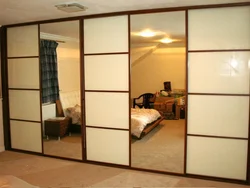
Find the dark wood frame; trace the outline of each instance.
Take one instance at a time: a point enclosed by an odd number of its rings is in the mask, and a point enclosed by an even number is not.
[[[84,51],[83,40],[83,29],[81,28],[83,25],[83,19],[103,17],[112,16],[124,15],[128,15],[130,21],[130,15],[135,14],[155,13],[160,12],[181,11],[185,11],[188,16],[188,10],[196,9],[219,8],[229,7],[246,6],[250,6],[250,2],[246,2],[244,3],[231,3],[225,4],[205,5],[191,6],[181,7],[165,8],[142,10],[127,11],[121,12],[109,13],[83,16],[66,18],[31,22],[2,26],[0,29],[1,45],[1,49],[2,85],[3,107],[3,115],[4,133],[4,137],[5,149],[27,153],[31,153],[41,155],[40,153],[23,151],[14,149],[11,148],[10,130],[9,123],[8,89],[7,56],[7,28],[21,26],[46,23],[50,23],[62,21],[80,20],[80,26],[81,36],[80,35],[81,44],[80,49],[82,53]],[[130,148],[130,169],[140,170],[144,171],[175,175],[179,176],[190,177],[220,181],[224,181],[228,182],[244,184],[250,184],[250,127],[249,125],[248,148],[248,153],[247,176],[247,180],[245,181],[229,179],[225,178],[213,177],[209,177],[202,175],[194,175],[186,173],[186,157],[187,145],[185,141],[185,162],[184,166],[185,170],[183,175],[169,172],[165,172],[153,170],[149,170],[136,168],[131,167],[131,145]],[[116,167],[129,168],[126,166],[116,165],[98,162],[86,161],[86,152],[85,141],[86,135],[84,131],[83,133],[84,137],[83,142],[83,149],[85,149],[83,160],[85,162],[101,165],[116,166]],[[82,105],[82,109],[84,109],[84,102],[85,92],[83,92],[84,88],[84,83],[81,79]],[[197,52],[211,52],[211,50],[204,50],[190,51],[186,50],[186,62],[188,58],[188,53]],[[81,52],[81,75],[84,76],[83,69],[84,71],[84,58]],[[199,93],[189,93],[185,95],[199,95]],[[83,124],[86,130],[86,122],[83,118]],[[48,156],[56,158],[65,159],[67,158],[52,156]],[[186,36],[188,35],[187,30],[188,21],[186,24]],[[211,95],[210,93],[202,93],[202,95]],[[228,95],[233,96],[232,94],[218,94],[220,95]],[[187,124],[186,126],[186,141],[187,139]],[[186,87],[188,90],[188,83],[186,80]],[[250,49],[242,49],[245,51],[250,51]],[[72,159],[68,159],[66,160],[79,161]],[[186,41],[188,45],[188,36]],[[186,118],[188,113],[186,109]],[[188,106],[188,97],[186,97],[187,101]],[[131,81],[129,76],[129,78],[129,84]],[[241,95],[244,96],[250,96],[250,95]],[[187,21],[187,15],[185,20]],[[189,70],[186,68],[186,72]],[[216,96],[217,94],[211,94]],[[188,76],[186,73],[186,78]],[[131,121],[130,124],[131,127]]]
[[[152,123],[148,124],[144,129],[141,134],[139,139],[141,139],[142,138],[152,130],[162,122],[160,121],[163,121],[165,119],[162,115],[161,117]]]

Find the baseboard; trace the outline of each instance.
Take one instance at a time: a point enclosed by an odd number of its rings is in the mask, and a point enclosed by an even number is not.
[[[0,146],[0,152],[1,152],[5,151],[5,147],[4,146]]]

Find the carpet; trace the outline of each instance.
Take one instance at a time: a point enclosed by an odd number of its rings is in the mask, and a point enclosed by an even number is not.
[[[132,140],[131,152],[132,166],[135,167],[147,169],[152,169],[161,171],[165,171],[179,173],[183,173],[184,167],[184,154],[185,132],[185,120],[164,120],[154,129],[148,134],[140,140]]]
[[[10,175],[5,175],[1,176],[0,174],[0,188],[39,188],[38,186],[34,186],[14,176]]]
[[[81,135],[79,134],[73,134],[70,136],[66,136],[61,138],[61,140],[59,140],[56,138],[50,138],[49,140],[45,139],[44,140],[43,147],[44,145],[44,153],[49,155],[58,156],[69,158],[78,159],[82,159],[82,142]]]

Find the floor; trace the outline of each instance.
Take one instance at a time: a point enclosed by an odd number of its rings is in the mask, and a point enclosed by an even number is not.
[[[73,133],[69,136],[70,135],[67,135],[58,140],[57,137],[49,137],[49,140],[45,139],[43,141],[44,153],[49,155],[75,159],[82,159],[82,142],[81,135],[79,134]]]
[[[41,188],[72,188],[95,187],[125,187],[129,188],[152,187],[199,187],[234,188],[243,188],[248,186],[237,184],[232,184],[220,182],[188,178],[144,172],[109,167],[82,163],[56,159],[8,151],[0,153],[0,188],[9,188],[13,187],[20,188],[29,188],[28,184]]]
[[[185,136],[185,122],[184,118],[179,120],[164,120],[155,128],[149,133],[140,140],[133,139],[131,147],[131,152],[132,156],[131,158],[133,167],[137,167],[145,169],[151,169],[179,173],[183,173],[184,169],[184,158]]]

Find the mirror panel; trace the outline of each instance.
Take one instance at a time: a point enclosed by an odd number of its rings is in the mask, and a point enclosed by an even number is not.
[[[131,110],[131,133],[132,137],[131,150],[131,159],[132,167],[179,173],[184,173],[184,155],[185,133],[185,94],[186,90],[185,86],[186,80],[186,46],[185,23],[185,11],[178,11],[174,12],[131,15],[131,40],[130,44],[131,70],[131,104],[133,108]],[[156,125],[153,123],[159,121]],[[140,96],[140,99],[136,99]]]
[[[75,21],[71,21],[42,24],[40,26],[40,58],[42,77],[41,75],[42,83],[42,95],[43,137],[44,154],[82,160],[82,128],[81,115],[82,117],[80,98],[80,55],[79,32],[79,20]]]

